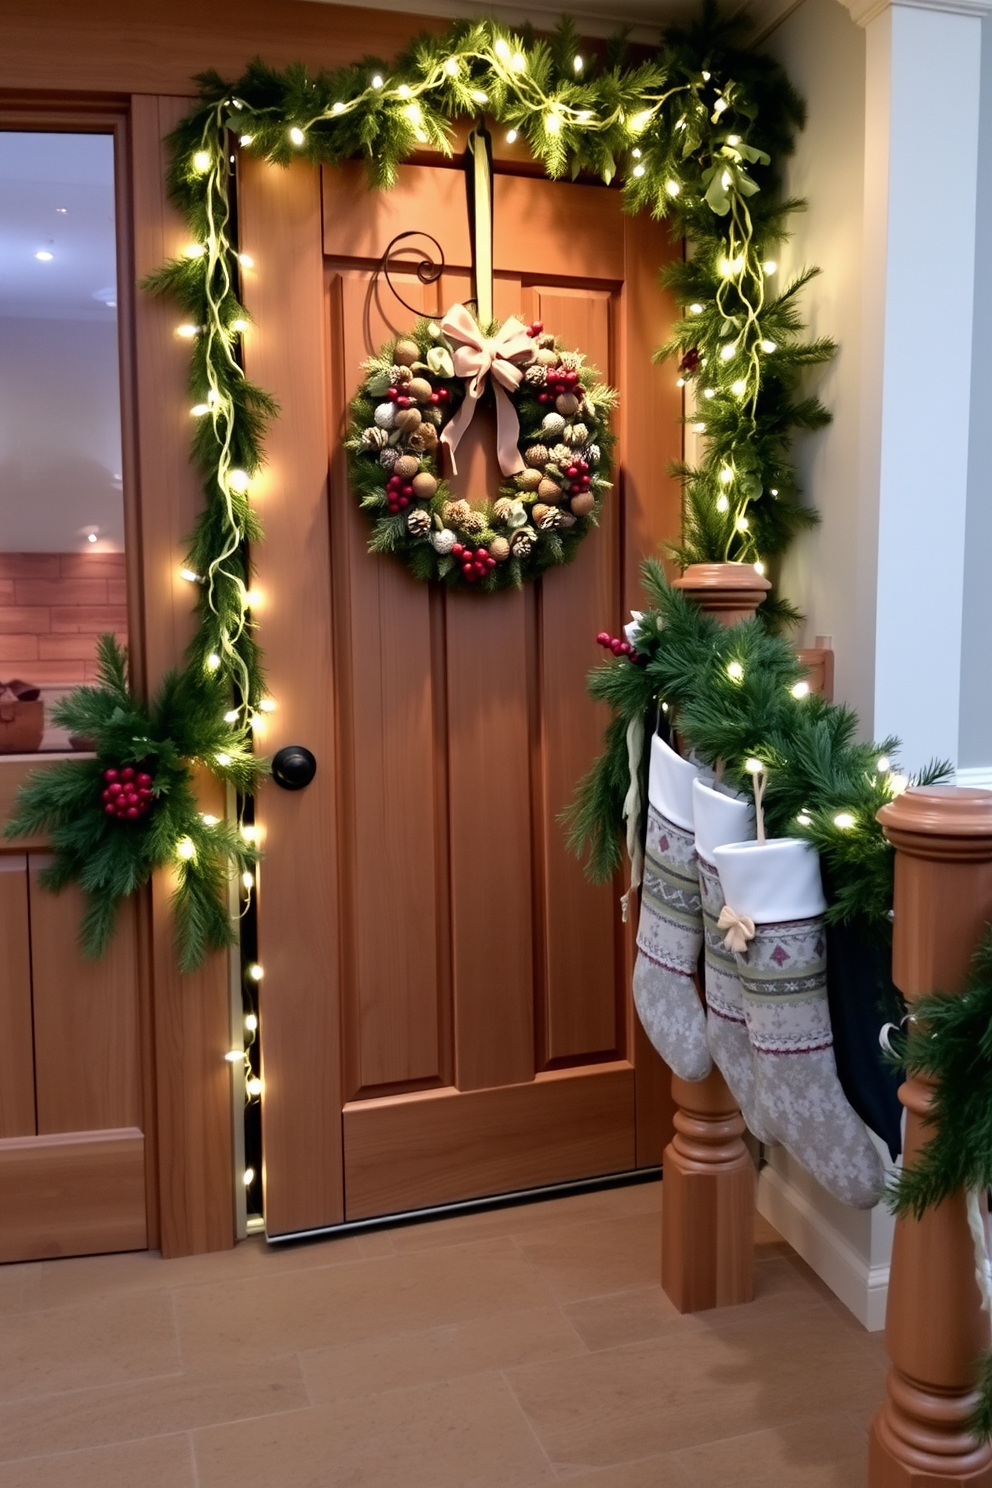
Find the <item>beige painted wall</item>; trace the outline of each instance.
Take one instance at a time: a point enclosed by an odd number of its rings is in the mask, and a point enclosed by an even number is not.
[[[812,645],[816,635],[832,635],[836,656],[835,696],[858,710],[865,736],[873,732],[876,528],[876,505],[859,498],[860,372],[865,103],[865,34],[836,0],[806,0],[762,43],[778,59],[808,104],[808,122],[785,172],[785,192],[808,199],[809,209],[793,218],[793,238],[779,255],[779,282],[806,264],[818,264],[824,271],[806,290],[803,304],[812,335],[831,335],[841,346],[836,360],[810,380],[835,420],[827,430],[797,440],[796,451],[806,499],[820,510],[823,524],[813,533],[801,535],[784,561],[781,578],[784,593],[807,615],[803,644]]]

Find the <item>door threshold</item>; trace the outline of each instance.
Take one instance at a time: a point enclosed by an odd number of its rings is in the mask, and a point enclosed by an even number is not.
[[[661,1179],[662,1173],[661,1165],[649,1167],[481,1197],[444,1204],[348,1221],[333,1225],[266,1236],[267,1243],[275,1245],[306,1241],[416,1224],[467,1213],[480,1213],[501,1208],[525,1205],[561,1197],[647,1183]],[[249,1233],[262,1229],[264,1221],[249,1220]]]

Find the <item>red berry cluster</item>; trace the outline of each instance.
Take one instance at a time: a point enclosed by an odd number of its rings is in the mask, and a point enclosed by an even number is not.
[[[529,337],[533,338],[541,334],[544,328],[544,323],[541,321],[533,321],[526,329],[526,333]]]
[[[137,770],[130,766],[126,766],[121,769],[109,768],[103,772],[104,787],[102,794],[105,814],[120,820],[136,820],[146,815],[153,803],[152,776],[144,771]]]
[[[455,542],[451,550],[453,556],[461,562],[463,577],[472,584],[496,567],[496,561],[485,547],[478,547],[473,552],[472,547]]]
[[[394,473],[386,484],[386,495],[389,514],[395,514],[407,508],[414,494],[412,484],[404,481]]]
[[[544,404],[553,403],[558,396],[565,394],[575,394],[580,381],[579,372],[572,370],[567,371],[559,367],[548,367],[546,381],[538,396],[538,402]]]
[[[408,408],[416,404],[417,400],[404,393],[397,386],[391,386],[387,391],[387,397],[390,402],[396,403],[399,408]],[[430,404],[435,405],[448,401],[450,395],[448,388],[443,386],[431,393],[428,400]]]
[[[582,491],[588,490],[591,484],[588,461],[576,459],[563,472],[567,483],[562,487],[568,494],[575,495]]]
[[[608,632],[602,631],[596,637],[597,643],[607,649],[611,650],[614,656],[618,657],[623,656],[634,658],[637,650],[632,644],[623,639],[610,636]]]

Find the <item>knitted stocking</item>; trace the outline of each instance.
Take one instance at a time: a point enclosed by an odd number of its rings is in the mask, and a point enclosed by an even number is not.
[[[868,1209],[879,1201],[884,1183],[883,1165],[864,1125],[847,1102],[837,1076],[826,990],[826,942],[823,919],[825,906],[816,852],[801,840],[781,839],[762,843],[741,843],[715,848],[714,855],[728,907],[721,916],[737,960],[747,1025],[756,1063],[756,1098],[763,1124],[820,1183],[845,1204]]]
[[[718,847],[751,839],[754,834],[754,813],[750,802],[710,788],[698,778],[693,784],[695,840],[704,925],[707,1046],[740,1108],[748,1128],[764,1143],[775,1139],[765,1127],[755,1096],[755,1062],[745,1019],[743,997],[735,956],[724,946],[724,932],[717,925],[725,901],[713,854]]]
[[[648,1037],[675,1074],[688,1081],[702,1080],[713,1068],[706,1043],[705,1015],[693,978],[702,944],[702,922],[692,817],[692,784],[699,771],[655,735],[651,742],[648,815],[644,873],[633,985],[635,1005]]]

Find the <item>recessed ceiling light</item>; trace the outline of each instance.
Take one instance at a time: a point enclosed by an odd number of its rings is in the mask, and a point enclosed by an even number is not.
[[[56,207],[55,211],[59,214],[64,215],[67,213],[67,209],[64,207]]]
[[[38,250],[35,255],[36,259],[43,262],[50,262],[53,258],[53,254],[46,250]]]
[[[91,532],[87,534],[87,541],[92,544],[97,542],[98,536],[96,532]]]
[[[102,303],[108,308],[117,309],[117,293],[116,286],[109,286],[93,292],[92,298]]]

